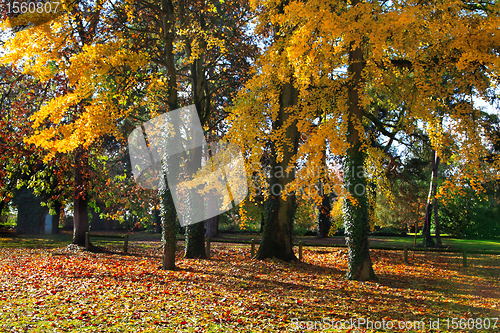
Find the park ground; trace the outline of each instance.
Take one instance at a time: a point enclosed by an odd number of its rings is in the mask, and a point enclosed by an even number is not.
[[[371,250],[372,258],[378,281],[363,283],[344,279],[347,268],[347,250],[343,248],[315,246],[304,246],[302,262],[262,261],[251,259],[249,244],[211,242],[211,260],[183,260],[182,241],[178,246],[176,271],[161,271],[161,244],[155,235],[132,234],[128,254],[122,252],[123,243],[119,241],[96,240],[96,244],[109,250],[104,253],[91,253],[77,247],[67,246],[70,235],[19,237],[3,233],[0,237],[0,332],[300,332],[374,332],[393,331],[416,332],[500,332],[500,296],[500,255],[468,254],[468,267],[464,267],[461,253],[409,252],[409,264],[403,263],[403,251]],[[500,242],[444,239],[449,248],[500,250]],[[372,239],[372,244],[397,246],[410,245],[412,240],[408,238]],[[345,330],[327,329],[331,324],[344,325]],[[440,330],[430,329],[438,323]]]

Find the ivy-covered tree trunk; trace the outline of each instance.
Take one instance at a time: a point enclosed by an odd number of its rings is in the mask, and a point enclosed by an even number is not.
[[[351,81],[348,86],[349,111],[348,118],[348,141],[351,145],[346,154],[343,160],[343,175],[346,186],[351,198],[344,201],[344,222],[346,230],[346,240],[348,247],[348,268],[347,279],[362,281],[377,279],[373,270],[370,256],[368,236],[369,234],[369,217],[365,175],[364,170],[365,153],[362,151],[361,134],[359,131],[362,127],[363,110],[361,104],[361,98],[357,89],[361,89],[363,65],[363,53],[360,46],[352,45],[353,49],[349,53],[349,64],[348,72],[351,76]],[[351,5],[355,6],[358,1],[354,1]]]
[[[88,170],[88,159],[87,152],[82,148],[80,147],[75,150],[75,180],[74,203],[74,220],[73,239],[72,243],[81,246],[85,246],[85,233],[89,231],[88,200],[88,178],[87,174]]]
[[[265,220],[264,229],[260,246],[256,255],[256,259],[273,258],[273,257],[287,261],[297,260],[293,250],[292,232],[293,228],[293,221],[296,210],[296,199],[294,194],[288,194],[284,200],[281,196],[282,192],[288,184],[292,182],[295,177],[295,172],[293,168],[289,173],[285,172],[294,155],[297,153],[299,136],[296,121],[289,122],[290,115],[287,110],[298,103],[298,90],[289,82],[282,85],[280,101],[280,108],[278,116],[273,125],[275,130],[287,125],[283,146],[283,156],[282,160],[278,161],[276,147],[272,148],[271,176],[270,181],[270,195],[265,204]]]
[[[161,0],[161,10],[158,14],[161,18],[161,37],[164,44],[163,56],[161,62],[165,65],[168,75],[168,90],[167,103],[170,111],[178,109],[177,74],[174,55],[174,44],[176,33],[175,27],[176,21],[176,15],[174,5],[171,0]],[[162,183],[159,190],[160,200],[160,210],[162,229],[162,241],[164,247],[162,269],[169,270],[176,270],[175,261],[177,225],[176,221],[177,215],[171,192],[166,177],[166,167],[169,162],[164,160],[162,165],[164,175]]]

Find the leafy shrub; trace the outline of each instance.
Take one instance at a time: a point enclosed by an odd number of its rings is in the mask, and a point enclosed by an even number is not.
[[[315,230],[316,226],[316,210],[313,202],[305,200],[300,200],[295,216],[294,223],[294,233],[298,235],[303,236],[310,231]]]
[[[450,234],[454,236],[468,238],[492,238],[500,236],[500,206],[494,206],[489,202],[476,196],[470,188],[462,195],[456,195],[452,201],[440,206],[439,215],[442,232]]]
[[[371,235],[378,236],[406,236],[406,232],[403,231],[393,227],[383,227],[378,230],[371,233]]]

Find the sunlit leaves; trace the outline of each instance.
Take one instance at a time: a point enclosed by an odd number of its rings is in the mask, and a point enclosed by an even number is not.
[[[332,320],[347,320],[364,317],[373,320],[426,320],[440,318],[497,317],[500,305],[498,298],[498,258],[494,256],[480,256],[469,258],[471,268],[461,269],[461,259],[455,255],[419,254],[410,257],[411,265],[403,265],[401,252],[373,251],[372,256],[380,281],[362,283],[344,280],[342,272],[347,264],[346,249],[316,248],[304,248],[304,263],[286,263],[276,260],[257,261],[250,259],[249,247],[213,245],[212,260],[183,260],[178,252],[178,270],[170,272],[158,269],[160,251],[153,249],[159,242],[131,249],[132,257],[115,254],[95,254],[65,249],[36,250],[20,249],[0,249],[0,327],[5,330],[64,331],[82,332],[87,330],[165,332],[176,330],[185,331],[292,331],[292,318],[303,320],[322,320],[325,316]]]

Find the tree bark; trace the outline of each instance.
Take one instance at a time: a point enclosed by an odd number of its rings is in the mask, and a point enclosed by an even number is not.
[[[52,216],[52,234],[59,234],[59,227],[60,217],[62,206],[62,204],[58,201],[57,200],[54,204],[55,215]]]
[[[185,258],[193,259],[196,258],[206,258],[205,241],[204,243],[205,237],[205,227],[203,221],[198,223],[186,226],[185,241],[186,239],[185,246]]]
[[[321,203],[318,207],[318,211],[317,230],[319,238],[327,238],[330,227],[330,218],[331,206],[330,199],[328,194],[323,194]]]
[[[88,170],[88,160],[87,151],[80,147],[75,150],[75,179],[74,202],[74,220],[73,239],[72,243],[81,246],[85,246],[85,233],[89,231],[88,210],[88,178],[87,174]]]
[[[317,208],[318,212],[317,217],[317,234],[319,238],[327,238],[331,223],[330,222],[330,213],[332,208],[330,201],[330,195],[324,192],[324,188],[323,184],[328,181],[326,176],[328,171],[328,167],[326,161],[326,154],[327,156],[326,147],[326,139],[322,148],[322,164],[321,177],[319,182],[320,192],[321,197],[322,195],[322,200]]]
[[[440,159],[436,154],[433,165],[433,207],[434,219],[435,231],[436,245],[438,246],[442,246],[442,241],[440,235],[440,226],[438,212],[437,188],[437,184],[438,170]]]
[[[161,212],[159,209],[155,209],[153,212],[153,216],[154,226],[155,233],[157,233],[161,234],[162,230],[161,216]]]
[[[207,224],[205,237],[208,238],[214,238],[219,236],[219,229],[218,231],[219,223],[219,215],[217,215],[207,220]]]
[[[175,257],[177,239],[176,237],[177,231],[176,218],[177,216],[172,196],[166,180],[161,185],[159,191],[161,201],[160,208],[161,222],[163,231],[162,236],[162,241],[164,246],[162,270],[176,270]]]
[[[45,221],[45,216],[47,213],[47,207],[41,206],[42,199],[34,194],[32,189],[23,186],[15,192],[14,203],[17,207],[17,217],[16,234],[40,234],[44,227]]]
[[[348,120],[348,130],[347,137],[348,141],[351,145],[346,154],[343,160],[343,172],[344,182],[350,195],[355,202],[348,199],[344,201],[344,216],[346,231],[346,242],[348,246],[348,268],[347,279],[363,281],[376,279],[370,256],[368,236],[370,231],[368,205],[366,186],[366,179],[364,173],[364,168],[365,154],[361,149],[361,135],[358,131],[358,128],[362,128],[363,111],[358,90],[362,88],[363,54],[361,47],[353,44],[350,52],[349,50],[349,64],[348,73],[351,77],[351,81],[348,86],[349,111]],[[354,6],[360,1],[355,1],[351,4]]]
[[[205,95],[205,92],[208,91],[204,65],[204,55],[202,52],[196,60],[195,58],[190,66],[191,83],[193,98],[193,102],[195,105],[197,110],[201,125],[204,125],[210,113],[209,95]],[[204,221],[196,224],[187,226],[185,236],[185,258],[205,258],[206,254],[205,247],[205,230]],[[202,155],[200,151],[199,160],[195,160],[195,169],[201,168],[201,161]],[[191,58],[190,40],[186,42],[187,48],[187,56]],[[206,26],[202,15],[199,19],[200,26],[202,29]],[[200,44],[200,49],[204,50],[206,47],[206,42],[202,41]],[[203,203],[200,203],[201,207],[203,207]],[[208,219],[206,222],[209,223]]]
[[[163,62],[166,64],[166,68],[168,75],[168,96],[167,103],[170,111],[178,109],[177,72],[175,65],[174,53],[175,27],[176,18],[174,6],[172,0],[161,0],[161,12],[157,14],[161,17],[161,37],[165,45]],[[164,247],[162,269],[169,270],[176,270],[175,260],[177,227],[176,220],[177,216],[172,196],[166,178],[166,170],[163,170],[164,175],[162,183],[159,190],[160,200],[160,210],[162,229],[162,240]],[[163,161],[163,168],[169,161]]]
[[[434,241],[431,235],[431,223],[432,207],[433,197],[435,197],[434,192],[434,183],[435,171],[437,171],[436,166],[436,151],[432,148],[431,155],[431,163],[432,169],[427,202],[426,208],[425,219],[423,228],[422,232],[423,236],[423,240],[422,245],[425,247],[434,247],[435,245]]]
[[[281,196],[282,192],[288,184],[292,182],[295,178],[295,170],[293,169],[288,173],[284,172],[287,168],[294,155],[297,154],[299,134],[297,127],[297,121],[292,121],[286,129],[283,151],[283,159],[278,162],[276,149],[273,145],[271,168],[270,189],[270,195],[266,202],[265,207],[266,214],[263,234],[260,246],[256,256],[257,259],[273,258],[273,257],[287,261],[297,260],[293,250],[292,234],[293,222],[296,210],[296,199],[294,194],[289,194],[284,200]],[[298,90],[293,86],[291,82],[287,82],[282,87],[279,113],[274,125],[275,129],[281,128],[289,123],[289,114],[287,109],[298,104]]]

